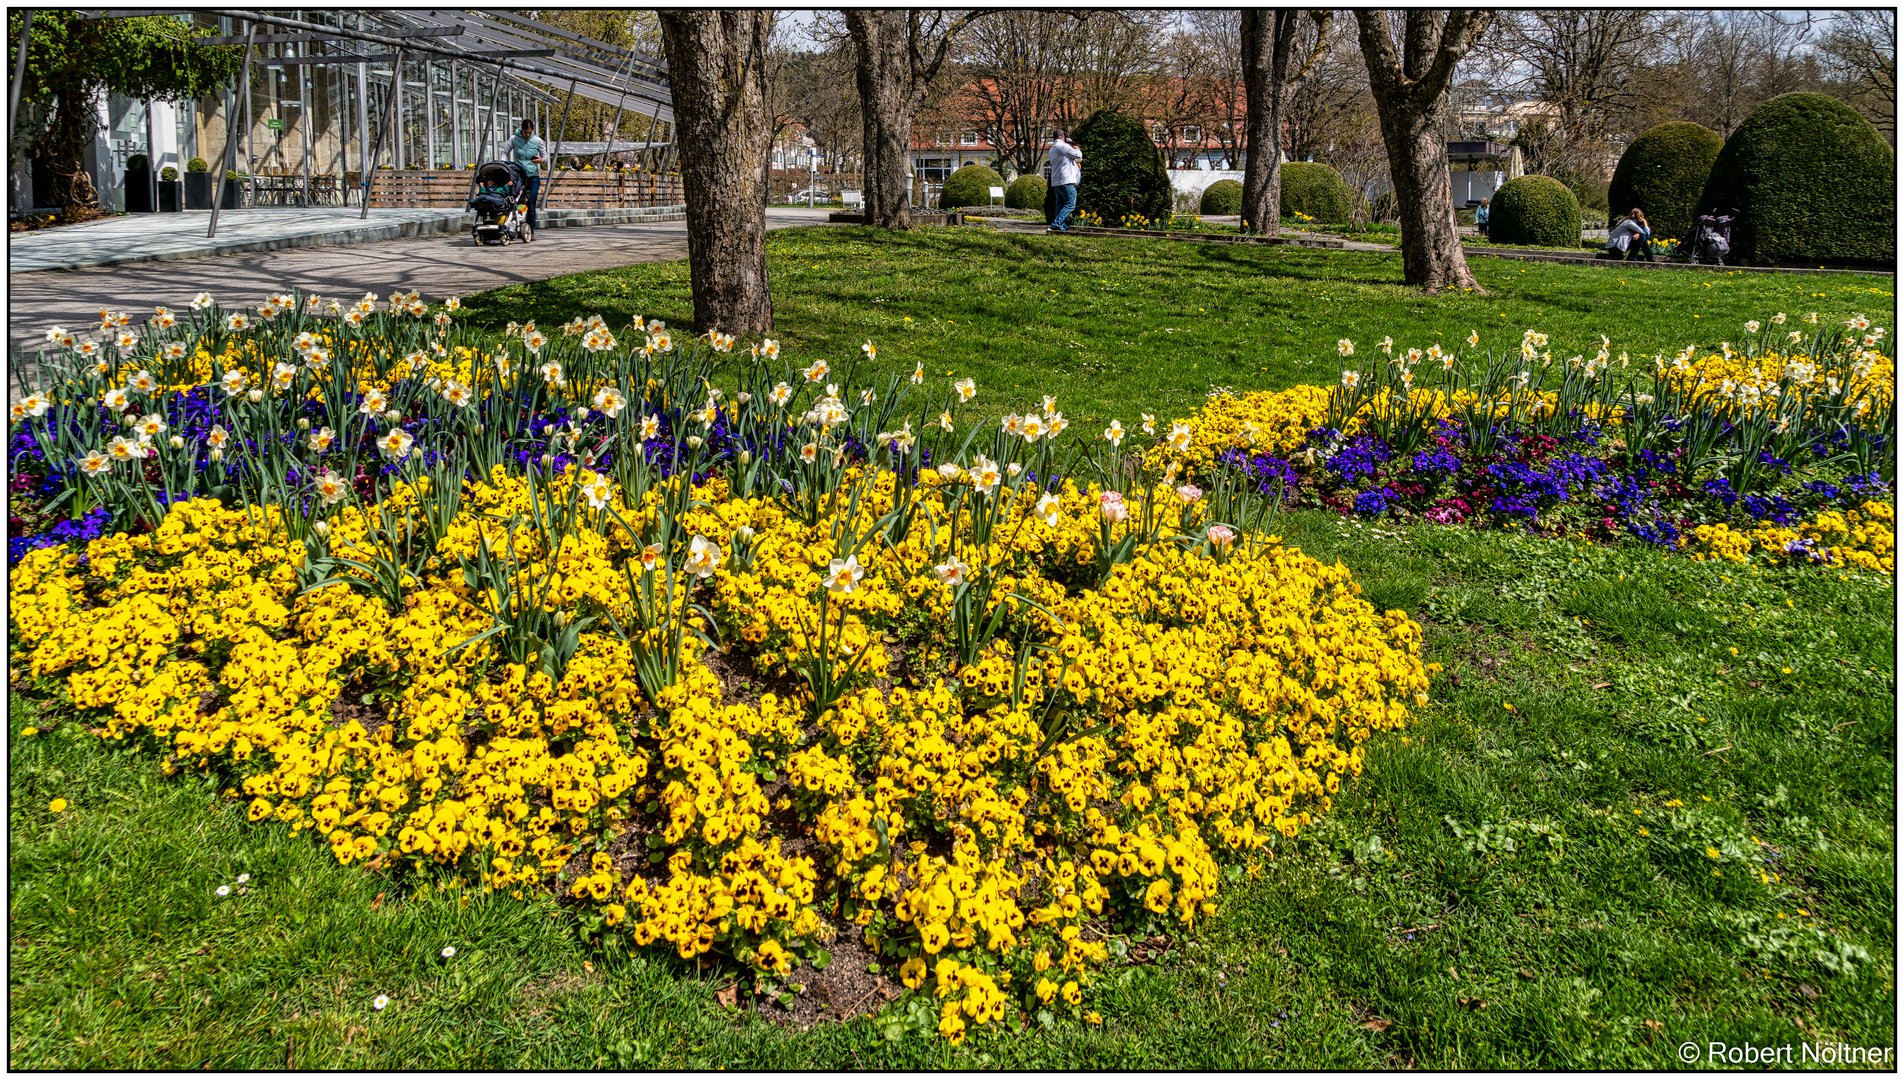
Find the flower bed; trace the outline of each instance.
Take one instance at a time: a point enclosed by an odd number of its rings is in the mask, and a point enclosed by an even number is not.
[[[1632,539],[1705,558],[1827,564],[1889,574],[1894,571],[1895,385],[1892,361],[1876,349],[1884,334],[1854,316],[1845,332],[1802,332],[1749,323],[1744,349],[1656,358],[1635,368],[1625,354],[1554,360],[1543,336],[1529,331],[1516,354],[1472,358],[1434,346],[1397,353],[1392,341],[1377,345],[1383,363],[1344,371],[1339,385],[1241,395],[1219,393],[1151,452],[1152,464],[1176,462],[1209,475],[1241,474],[1237,482],[1295,505],[1319,506],[1348,514],[1515,528],[1595,540]]]
[[[407,296],[346,306],[278,297],[252,312],[162,313],[137,332],[106,312],[104,338],[54,332],[48,391],[15,405],[10,485],[20,505],[10,579],[16,668],[50,704],[112,739],[152,746],[168,770],[206,769],[230,780],[256,822],[320,835],[339,859],[506,889],[559,888],[593,926],[696,961],[720,956],[751,967],[765,996],[844,933],[858,934],[913,989],[931,985],[942,1035],[1040,1010],[1083,1017],[1091,976],[1133,936],[1190,925],[1214,911],[1225,883],[1311,821],[1362,768],[1362,744],[1428,700],[1419,626],[1360,600],[1353,580],[1265,534],[1266,499],[1180,484],[1177,468],[1131,469],[1120,424],[1073,454],[1055,401],[986,432],[959,432],[954,414],[978,392],[967,380],[929,393],[922,373],[863,386],[817,362],[797,372],[768,340],[739,356],[725,334],[679,343],[658,322],[632,330],[633,348],[598,321],[577,320],[555,335],[513,326],[502,341],[457,327],[454,302],[435,309]]]

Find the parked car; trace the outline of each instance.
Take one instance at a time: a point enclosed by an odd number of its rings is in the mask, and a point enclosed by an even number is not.
[[[826,204],[837,201],[837,197],[828,190],[819,188],[808,188],[793,192],[783,198],[782,202],[786,204],[806,204],[810,201],[814,204]]]

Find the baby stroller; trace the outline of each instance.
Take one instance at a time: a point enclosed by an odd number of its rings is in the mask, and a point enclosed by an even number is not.
[[[1723,259],[1730,251],[1731,228],[1735,217],[1730,214],[1707,213],[1698,217],[1693,224],[1691,241],[1688,247],[1688,258],[1691,263],[1709,262],[1717,266],[1723,266]]]
[[[527,224],[527,206],[523,200],[527,184],[526,174],[514,162],[494,161],[481,166],[477,176],[477,193],[469,200],[468,209],[476,215],[472,228],[472,239],[477,244],[506,244],[511,240],[526,241],[534,238]]]

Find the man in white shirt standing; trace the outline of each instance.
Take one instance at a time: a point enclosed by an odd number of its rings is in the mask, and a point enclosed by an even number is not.
[[[1082,150],[1069,138],[1068,131],[1060,131],[1048,153],[1052,188],[1055,194],[1055,214],[1048,231],[1062,233],[1068,231],[1068,224],[1077,202],[1077,190],[1081,177]]]

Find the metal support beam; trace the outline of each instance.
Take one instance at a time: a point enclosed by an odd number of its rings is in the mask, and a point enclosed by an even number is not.
[[[324,33],[264,34],[257,37],[255,44],[311,44],[335,41],[338,36],[334,30]],[[385,31],[388,36],[402,38],[438,38],[462,36],[467,32],[464,27],[432,26]],[[194,44],[212,46],[225,46],[243,44],[243,37],[225,35],[194,39]]]
[[[315,151],[315,139],[312,120],[313,102],[309,84],[310,68],[298,68],[300,113],[299,122],[303,134],[302,175],[302,184],[300,192],[300,204],[309,207],[311,200],[311,160]]]
[[[370,206],[370,199],[373,181],[373,171],[377,161],[381,156],[381,148],[386,133],[397,123],[399,94],[401,82],[401,53],[398,53],[399,59],[395,68],[386,122],[379,129],[377,140],[364,174],[363,183],[364,200],[360,219],[367,219]],[[401,136],[399,131],[397,142],[398,152],[401,147]]]
[[[207,13],[242,20],[255,20],[263,24],[295,30],[325,32],[345,38],[389,46],[413,53],[424,52],[459,59],[478,59],[467,51],[402,40],[389,35],[358,30],[345,30],[259,12],[222,9],[207,9]],[[628,87],[582,76],[570,70],[559,70],[539,64],[512,61],[507,67],[548,80],[570,79],[578,84],[605,91],[623,92]],[[643,76],[640,81],[646,89],[658,92],[667,92],[667,84]],[[571,58],[558,57],[567,63],[581,64]]]
[[[368,90],[367,65],[359,63],[357,67],[357,91],[355,108],[358,128],[358,147],[360,162],[360,179],[361,201],[367,209],[369,198],[371,170],[368,118],[369,103]]]
[[[495,127],[496,112],[493,103],[482,133],[482,142],[475,155],[477,168],[471,170],[471,180],[469,192],[466,198],[473,199],[476,190],[478,174],[482,165],[486,163],[487,149]],[[476,107],[478,95],[476,72],[472,68],[472,107]],[[494,85],[499,87],[501,83],[501,73],[499,69]]]
[[[395,53],[384,53],[358,57],[348,55],[261,59],[260,63],[267,67],[353,63],[361,60],[372,63],[386,63],[393,60]],[[557,55],[554,49],[526,49],[522,50],[477,50],[458,54],[458,58],[473,60],[492,60],[531,57],[548,57]]]
[[[558,134],[556,145],[550,163],[551,167],[546,182],[541,185],[537,202],[537,208],[546,206],[553,183],[557,176],[562,140],[566,133],[566,126],[574,96],[575,82],[571,81],[569,95],[564,104],[561,123],[561,134]]]
[[[229,96],[226,117],[228,141],[225,169],[219,180],[211,209],[207,238],[215,238],[221,206],[232,183],[231,174],[236,162],[237,141],[236,116],[238,112],[235,91]],[[247,43],[245,47],[245,60],[241,76],[248,94],[252,46],[249,41],[256,25],[247,23]]]
[[[403,61],[399,52],[393,60],[392,69],[393,73],[392,86],[393,97],[390,115],[394,125],[392,143],[392,165],[395,170],[402,170],[406,168],[406,134],[403,124],[404,79],[403,74]]]

